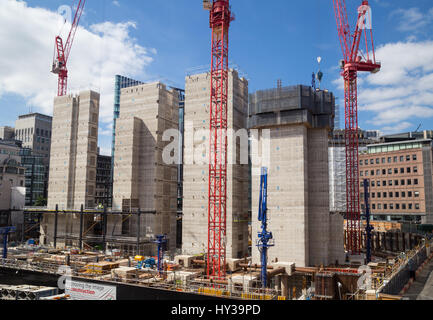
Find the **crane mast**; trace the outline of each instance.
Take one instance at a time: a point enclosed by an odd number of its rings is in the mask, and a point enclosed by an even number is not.
[[[203,8],[210,11],[210,28],[212,29],[211,56],[210,116],[210,129],[209,176],[208,199],[208,235],[207,276],[212,279],[224,279],[226,275],[226,213],[227,191],[226,187],[227,181],[227,133],[228,73],[229,31],[230,24],[233,18],[228,0],[203,0]]]
[[[366,72],[375,73],[380,71],[382,65],[376,61],[374,47],[371,14],[371,10],[368,1],[362,1],[361,5],[358,9],[358,18],[354,33],[351,34],[347,13],[345,0],[333,0],[338,32],[343,55],[343,59],[341,62],[342,75],[344,79],[345,97],[345,137],[346,159],[346,215],[347,225],[346,248],[352,255],[359,255],[361,248],[361,222],[359,190],[360,190],[358,151],[359,153],[358,126],[358,89],[357,82],[358,72]],[[365,51],[360,50],[361,39],[365,39]]]
[[[60,36],[56,36],[55,41],[55,48],[56,56],[53,62],[52,69],[51,73],[58,74],[58,96],[62,96],[66,95],[67,91],[67,82],[68,74],[67,63],[72,46],[78,26],[84,7],[86,0],[80,0],[77,7],[69,34],[65,45],[63,45],[63,40]]]

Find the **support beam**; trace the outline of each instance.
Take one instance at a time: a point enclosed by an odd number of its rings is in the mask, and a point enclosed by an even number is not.
[[[83,216],[84,206],[82,205],[81,204],[80,217],[80,224],[79,241],[79,246],[80,252],[83,248]]]
[[[138,209],[137,218],[137,239],[136,250],[138,256],[140,253],[140,242],[141,224],[141,211],[142,210]]]
[[[58,205],[56,205],[55,214],[54,231],[54,248],[57,249],[57,240],[58,224]]]

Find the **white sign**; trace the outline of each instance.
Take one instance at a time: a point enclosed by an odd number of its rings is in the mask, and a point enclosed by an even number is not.
[[[65,285],[65,294],[70,296],[72,300],[116,300],[116,287],[112,286],[102,285],[93,283],[81,282],[67,279]]]

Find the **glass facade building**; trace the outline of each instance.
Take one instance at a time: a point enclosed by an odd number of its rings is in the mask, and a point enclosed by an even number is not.
[[[32,150],[28,148],[21,149],[21,161],[22,165],[25,169],[25,174],[26,200],[25,202],[26,206],[34,206],[37,199],[42,198],[46,199],[47,195],[47,181],[46,176],[47,172],[44,162],[45,157],[42,155],[37,155],[33,154]]]

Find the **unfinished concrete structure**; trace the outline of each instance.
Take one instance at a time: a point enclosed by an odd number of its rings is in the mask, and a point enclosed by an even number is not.
[[[210,116],[209,112],[210,96],[210,73],[186,76],[185,92],[186,96],[185,103],[185,122],[184,189],[182,235],[182,247],[183,253],[188,255],[201,254],[207,252],[208,235],[208,185],[209,167],[208,163],[209,151],[209,124]],[[234,134],[232,140],[228,140],[227,195],[227,229],[226,242],[227,258],[242,258],[248,253],[248,179],[249,175],[248,158],[248,137],[246,129],[248,101],[248,82],[243,78],[239,78],[237,71],[230,69],[229,74],[228,101],[228,128],[236,131],[241,130],[239,140]],[[240,149],[242,145],[246,150],[246,161],[241,162]]]
[[[323,91],[315,91],[308,86],[296,86],[260,91],[250,95],[250,107],[249,128],[257,130],[260,138],[265,130],[270,130],[270,162],[268,170],[268,202],[269,230],[273,232],[275,240],[275,246],[269,249],[269,262],[278,261],[294,262],[298,267],[325,265],[344,261],[343,230],[343,217],[337,214],[331,216],[329,208],[328,137],[333,125],[335,110],[335,99],[332,93]],[[254,216],[258,212],[260,176],[253,173],[252,182],[252,210],[253,214],[252,225],[253,246],[256,242],[260,224]],[[253,247],[253,263],[260,263],[260,255],[258,249]],[[260,149],[252,153],[262,157],[264,149]]]
[[[142,211],[154,211],[154,215],[142,215],[138,224],[137,216],[127,220],[121,217],[110,216],[108,223],[117,226],[121,235],[131,235],[140,234],[144,237],[166,234],[168,239],[167,250],[174,250],[176,245],[177,193],[177,170],[176,161],[170,164],[163,160],[163,151],[171,142],[169,136],[167,141],[163,141],[164,132],[171,129],[178,130],[178,110],[179,106],[178,93],[173,90],[168,90],[164,84],[157,82],[156,83],[142,84],[122,89],[120,99],[120,115],[116,122],[116,137],[113,184],[113,210],[126,212],[140,209]],[[142,252],[142,254],[153,254],[157,251],[155,245],[149,245],[149,252]],[[176,142],[175,149],[179,148]]]
[[[50,165],[48,195],[48,209],[54,209],[57,204],[59,209],[66,210],[78,210],[82,207],[87,208],[95,208],[96,170],[99,109],[100,94],[92,91],[85,91],[76,96],[64,96],[55,98],[54,103]]]

